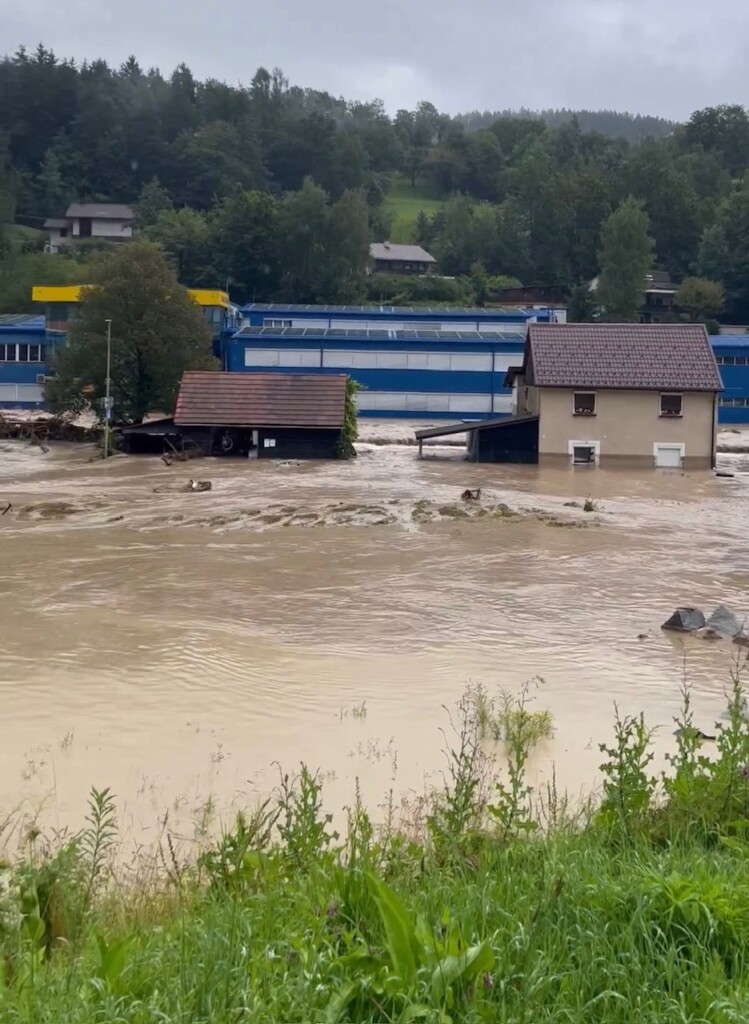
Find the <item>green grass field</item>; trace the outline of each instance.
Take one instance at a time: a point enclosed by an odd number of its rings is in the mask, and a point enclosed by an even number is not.
[[[407,243],[415,241],[415,224],[420,209],[429,215],[443,208],[444,201],[433,198],[417,185],[414,190],[403,177],[395,177],[391,183],[384,204],[385,209],[393,214],[393,221],[390,241]]]
[[[743,691],[735,679],[728,712],[706,757],[685,696],[672,758],[660,779],[652,777],[650,737],[640,717],[615,722],[613,741],[601,746],[602,793],[573,809],[551,782],[542,793],[531,793],[524,772],[531,749],[553,724],[519,699],[493,698],[481,687],[471,687],[458,705],[447,741],[445,785],[402,806],[391,795],[377,829],[354,792],[340,836],[323,808],[320,781],[303,768],[297,777],[283,776],[276,793],[188,862],[178,855],[165,822],[158,852],[112,867],[119,842],[114,801],[106,791],[92,794],[87,828],[75,836],[62,832],[50,845],[32,827],[16,862],[0,860],[0,1020],[9,1024],[241,1024],[318,1024],[484,1024],[742,1024],[749,1016],[749,725],[744,717]],[[0,834],[13,826],[0,813]]]
[[[0,228],[14,246],[20,247],[24,244],[37,242],[42,235],[40,230],[22,225],[16,224],[2,224]]]

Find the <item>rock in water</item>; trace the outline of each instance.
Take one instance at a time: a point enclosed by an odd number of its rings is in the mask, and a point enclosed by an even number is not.
[[[670,618],[662,625],[661,629],[682,632],[693,632],[705,626],[706,622],[705,618],[702,612],[698,609],[690,607],[677,608]]]
[[[742,630],[742,625],[734,613],[724,605],[719,605],[708,619],[706,625],[717,634],[726,637],[733,637],[739,634]]]

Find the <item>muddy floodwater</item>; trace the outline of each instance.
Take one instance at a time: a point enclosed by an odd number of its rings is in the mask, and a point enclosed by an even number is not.
[[[698,474],[472,465],[451,457],[418,460],[414,447],[364,444],[352,463],[287,464],[217,460],[167,467],[158,459],[116,457],[106,465],[91,461],[87,446],[57,446],[47,454],[20,443],[3,443],[0,455],[0,521],[0,819],[15,808],[38,809],[52,826],[80,823],[89,786],[112,786],[126,832],[143,841],[157,834],[166,811],[172,832],[189,840],[229,808],[253,803],[276,782],[279,764],[290,771],[302,761],[324,772],[328,802],[337,809],[351,802],[356,778],[370,806],[380,805],[388,792],[418,794],[440,778],[447,713],[469,682],[513,690],[537,676],[536,707],[551,709],[556,732],[533,755],[536,782],[556,778],[574,794],[598,784],[599,742],[610,739],[614,701],[622,714],[644,711],[668,750],[684,670],[693,689],[697,724],[707,729],[719,714],[732,666],[743,652],[729,642],[679,641],[658,629],[676,605],[694,603],[709,609],[722,602],[742,613],[749,612],[749,475],[737,458],[733,480]],[[210,493],[184,493],[189,477],[210,478]],[[479,506],[460,500],[462,490],[481,487]],[[578,506],[590,495],[600,510],[587,514]]]

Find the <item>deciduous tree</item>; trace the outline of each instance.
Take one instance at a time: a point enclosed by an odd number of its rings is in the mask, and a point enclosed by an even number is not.
[[[113,399],[113,420],[139,423],[152,410],[172,413],[182,373],[188,369],[212,368],[216,364],[211,351],[211,334],[199,308],[179,284],[173,270],[156,244],[145,242],[134,242],[120,247],[100,262],[81,301],[79,314],[71,326],[67,345],[61,348],[55,362],[56,378],[48,385],[47,396],[52,408],[59,411],[77,406],[83,395],[99,410],[106,391],[107,319],[111,320],[111,392]]]

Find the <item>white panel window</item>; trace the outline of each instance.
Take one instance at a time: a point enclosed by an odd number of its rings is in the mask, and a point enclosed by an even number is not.
[[[380,392],[367,391],[361,392],[357,395],[357,401],[358,405],[364,408],[375,410],[405,410],[405,405],[406,397],[405,393],[393,392]]]
[[[264,318],[263,322],[263,326],[266,327],[281,329],[286,328],[291,328],[293,324],[291,319]]]
[[[430,394],[428,397],[428,410],[434,412],[450,412],[450,396],[447,394]]]
[[[274,448],[276,445],[276,438],[264,438],[264,448]]]
[[[16,386],[12,384],[0,384],[0,402],[17,401],[16,392]]]
[[[450,355],[450,370],[475,371],[491,371],[492,367],[492,353],[455,353]]]
[[[351,365],[353,368],[366,369],[376,368],[377,365],[378,353],[367,351],[355,351],[351,353]]]
[[[427,411],[430,407],[430,401],[431,395],[424,393],[410,393],[406,395],[406,401],[405,405],[407,410],[412,411]]]
[[[443,353],[429,352],[427,354],[429,370],[450,370],[450,353]]]
[[[333,349],[323,351],[323,366],[334,368],[349,368],[353,366],[353,353],[350,351],[341,351]]]
[[[494,353],[494,368],[495,372],[506,372],[512,365],[518,365],[522,362],[523,354],[520,352],[516,354],[510,353],[500,353]]]
[[[397,369],[406,369],[408,366],[408,353],[404,352],[384,352],[382,353],[376,353],[376,364],[378,368]]]
[[[478,322],[478,332],[501,332],[513,327],[514,325],[506,323],[500,323]],[[518,326],[522,326],[522,322],[519,322]]]
[[[313,320],[315,319],[292,319],[289,325],[294,328],[308,328],[327,329],[330,325],[330,321],[327,319]]]
[[[450,411],[485,413],[491,412],[491,396],[478,394],[451,394],[449,397],[449,407]]]
[[[245,367],[258,366],[279,366],[279,349],[260,349],[247,347],[245,350]]]
[[[423,370],[428,368],[429,353],[423,352],[410,352],[405,353],[407,361],[407,368]]]
[[[311,350],[280,349],[279,354],[278,365],[282,367],[319,367],[320,363],[320,356],[319,351]]]
[[[23,402],[43,402],[43,390],[41,386],[35,385],[17,385],[17,400]]]
[[[493,411],[498,414],[511,413],[514,411],[513,406],[513,397],[510,393],[509,395],[495,395],[493,401]]]

